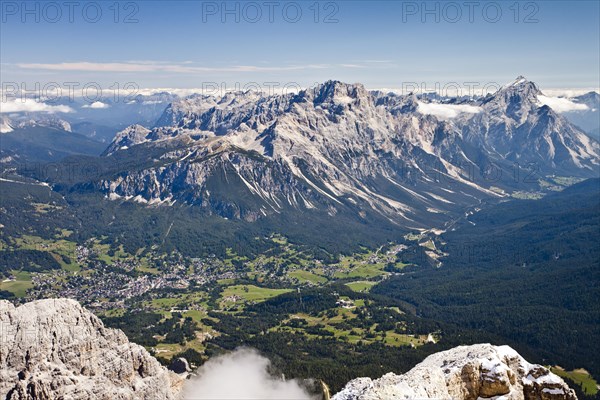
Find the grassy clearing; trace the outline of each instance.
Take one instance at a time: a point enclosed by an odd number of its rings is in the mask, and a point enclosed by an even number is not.
[[[184,345],[178,344],[160,343],[154,347],[155,355],[161,357],[168,359],[170,359],[174,356],[188,349],[193,349],[201,353],[205,352],[205,346],[202,338],[198,338],[188,342]]]
[[[360,278],[369,279],[377,277],[386,274],[383,270],[385,266],[382,262],[377,264],[362,264],[354,265],[350,267],[352,269],[345,271],[339,271],[334,274],[334,278]]]
[[[578,183],[584,180],[583,178],[572,177],[550,176],[546,178],[558,185],[565,186],[570,186],[574,184]]]
[[[434,242],[432,240],[428,240],[428,241],[420,243],[419,244],[419,245],[428,249],[432,251],[435,251],[436,249]]]
[[[160,298],[152,299],[151,303],[153,306],[162,309],[168,308],[170,309],[184,302],[185,301],[181,298],[175,298],[164,297]]]
[[[565,371],[561,366],[556,366],[551,368],[552,372],[561,377],[571,379],[582,388],[583,392],[589,395],[596,395],[598,392],[598,384],[595,380],[586,370],[582,369],[578,369],[571,371]]]
[[[308,338],[313,339],[318,337],[318,335],[307,333],[303,327],[293,327],[287,326],[288,322],[295,319],[301,319],[306,321],[308,327],[319,327],[324,330],[332,333],[335,338],[342,341],[355,344],[359,342],[367,344],[380,342],[388,346],[412,346],[416,347],[424,344],[427,340],[427,335],[417,335],[398,333],[392,330],[384,332],[377,332],[374,325],[367,329],[356,327],[349,329],[341,329],[336,325],[344,320],[349,321],[356,318],[356,314],[351,310],[338,308],[336,316],[330,318],[323,316],[313,316],[302,313],[292,315],[281,325],[271,328],[270,331],[282,331],[293,332],[304,335]]]
[[[327,278],[316,274],[310,271],[300,270],[296,270],[288,273],[289,277],[297,279],[301,283],[307,282],[315,284],[323,283],[327,282]]]
[[[403,237],[407,240],[412,241],[416,241],[421,240],[424,236],[424,235],[420,233],[418,234],[412,233],[410,233],[406,235]]]
[[[33,284],[31,280],[31,273],[23,271],[12,271],[12,275],[13,274],[17,280],[5,282],[0,280],[0,290],[5,290],[13,293],[17,297],[25,297],[27,290],[32,288]]]
[[[118,249],[115,250],[113,255],[109,255],[110,250],[111,246],[107,244],[100,243],[100,240],[96,239],[92,243],[91,247],[99,260],[103,261],[109,265],[116,261],[124,261],[133,257],[132,255],[124,251],[123,246],[119,245]]]
[[[185,317],[190,317],[197,323],[201,323],[201,320],[207,316],[206,312],[204,312],[197,310],[190,310],[182,314],[184,318]]]
[[[137,271],[142,272],[148,274],[156,275],[160,274],[160,270],[154,267],[151,267],[147,265],[141,264],[143,265],[139,265],[136,269]]]
[[[354,282],[346,283],[346,284],[350,289],[356,292],[369,292],[373,286],[374,286],[379,282],[367,281],[358,281]]]
[[[16,248],[26,250],[33,250],[42,251],[50,253],[55,260],[61,265],[62,269],[71,272],[77,272],[81,270],[80,265],[76,263],[76,243],[74,242],[62,239],[51,240],[47,240],[37,236],[27,235],[23,235],[21,238],[15,238]],[[56,237],[65,237],[71,234],[71,231],[63,230]],[[67,263],[63,257],[71,261]]]
[[[263,288],[253,285],[233,285],[225,288],[222,294],[222,299],[235,296],[239,297],[246,302],[261,302],[284,293],[290,292],[292,289],[277,289]]]
[[[125,310],[123,309],[111,309],[106,311],[101,313],[100,314],[107,317],[121,317],[125,314]]]

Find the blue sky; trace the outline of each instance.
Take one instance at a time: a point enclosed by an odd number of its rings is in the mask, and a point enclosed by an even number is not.
[[[463,1],[425,3],[430,14],[424,13],[423,2],[309,1],[274,1],[272,10],[261,0],[256,2],[146,1],[118,2],[119,15],[115,15],[115,2],[81,2],[73,11],[73,22],[69,21],[69,8],[60,0],[61,17],[45,2],[27,2],[29,14],[23,15],[23,2],[2,2],[0,49],[2,81],[33,83],[62,82],[97,82],[106,88],[113,83],[135,82],[139,87],[200,87],[208,82],[225,83],[229,88],[236,83],[264,82],[295,83],[305,86],[331,79],[363,83],[370,88],[397,88],[408,82],[425,82],[427,86],[450,82],[507,82],[521,74],[547,88],[597,88],[600,84],[600,1],[476,2],[471,11]],[[234,12],[222,16],[223,3]],[[97,5],[103,14],[96,18]],[[129,24],[123,20],[133,13]]]

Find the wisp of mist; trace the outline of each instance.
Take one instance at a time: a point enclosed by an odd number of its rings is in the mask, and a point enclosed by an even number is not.
[[[184,388],[183,400],[259,400],[315,400],[296,380],[286,380],[270,375],[268,369],[271,361],[260,355],[256,350],[247,348],[240,348],[231,353],[210,359],[198,369],[198,375],[187,382]]]

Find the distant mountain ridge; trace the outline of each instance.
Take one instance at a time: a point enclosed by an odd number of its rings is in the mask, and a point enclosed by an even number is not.
[[[600,141],[600,94],[592,91],[582,95],[571,98],[573,102],[587,106],[587,110],[575,110],[562,113],[570,121],[584,130],[593,138]]]
[[[51,120],[46,122],[42,121],[35,121],[31,123],[23,123],[16,125],[8,132],[0,134],[0,167],[10,168],[16,165],[26,167],[28,164],[30,168],[35,164],[61,161],[65,157],[72,155],[87,155],[96,156],[101,153],[104,145],[83,135],[70,131],[71,127],[68,123],[62,124],[60,120]]]
[[[520,77],[496,93],[457,107],[453,104],[428,102],[413,95],[404,96],[367,91],[362,85],[331,81],[297,94],[267,96],[256,92],[232,92],[219,97],[195,95],[171,103],[152,129],[134,125],[119,133],[104,153],[104,157],[136,155],[137,163],[95,183],[96,188],[112,200],[127,199],[149,204],[191,204],[223,217],[251,221],[289,209],[303,210],[324,209],[331,215],[348,212],[361,220],[374,213],[395,224],[416,228],[425,226],[487,198],[501,197],[503,192],[529,186],[514,170],[523,168],[522,175],[541,177],[548,175],[591,177],[599,175],[600,145],[550,108],[541,104],[538,98],[542,93],[534,83]],[[138,157],[151,149],[154,155],[151,160]],[[453,111],[450,117],[440,116],[439,111]]]

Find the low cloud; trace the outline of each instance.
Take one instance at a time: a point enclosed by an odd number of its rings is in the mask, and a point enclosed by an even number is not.
[[[550,97],[541,95],[537,97],[539,101],[542,105],[547,105],[555,111],[559,113],[567,112],[572,111],[582,111],[590,109],[587,105],[579,103],[574,102],[569,99],[560,97]]]
[[[111,107],[109,105],[99,101],[98,101],[91,103],[92,104],[82,106],[82,108],[102,109],[103,109]]]
[[[269,374],[268,369],[271,362],[253,349],[242,348],[228,354],[210,359],[198,370],[198,376],[187,382],[184,388],[184,400],[267,400],[314,400],[313,396],[309,395],[296,380],[285,380],[281,377],[275,377]]]
[[[546,96],[553,97],[563,97],[570,98],[582,95],[593,91],[600,92],[600,88],[595,88],[591,87],[589,88],[579,88],[575,89],[571,88],[543,88],[543,92]]]
[[[22,100],[13,100],[0,103],[0,113],[10,113],[33,112],[58,113],[69,113],[74,111],[71,107],[64,105],[51,105],[31,99],[24,99]]]
[[[419,102],[417,111],[422,114],[433,115],[439,118],[444,119],[451,119],[457,117],[460,113],[474,114],[478,113],[482,110],[479,107],[470,105],[443,104],[433,103],[425,103]]]

